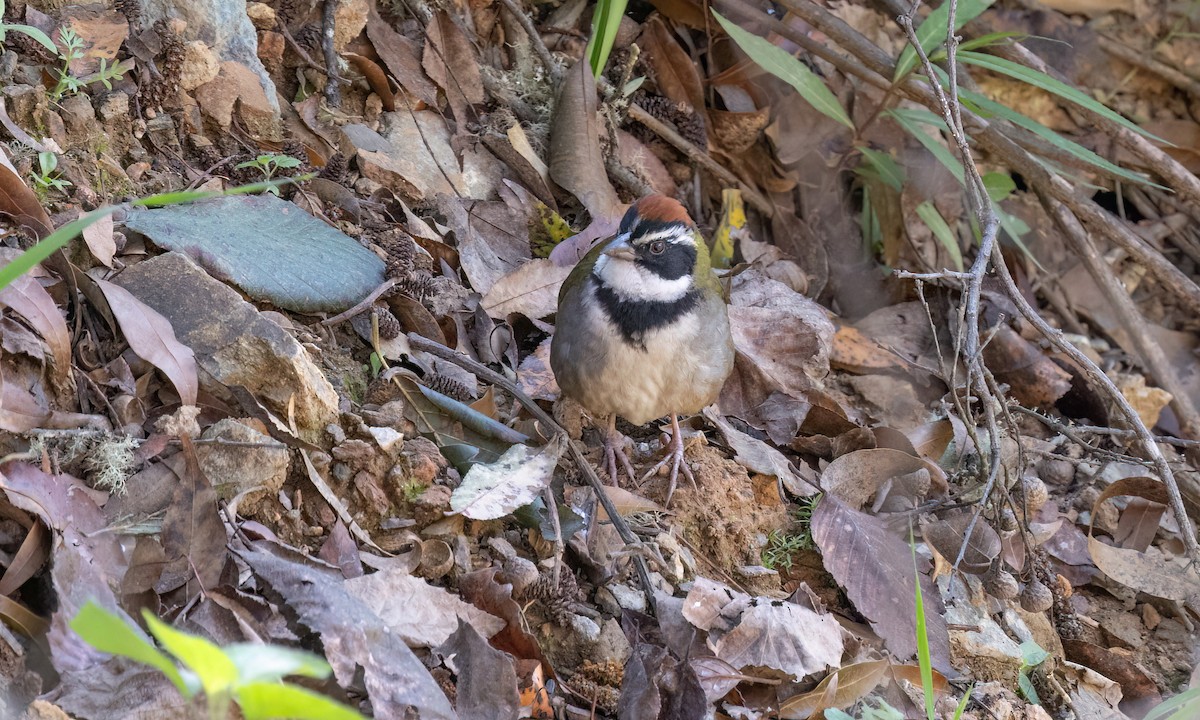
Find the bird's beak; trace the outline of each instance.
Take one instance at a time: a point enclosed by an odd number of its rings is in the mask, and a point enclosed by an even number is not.
[[[615,237],[601,254],[621,260],[632,261],[636,259],[636,252],[628,243],[629,237],[629,233],[624,233]]]

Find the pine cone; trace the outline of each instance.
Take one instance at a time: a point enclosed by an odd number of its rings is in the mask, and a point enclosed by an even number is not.
[[[135,26],[139,26],[142,16],[142,10],[140,0],[113,0],[114,9],[124,16],[129,24]]]
[[[380,337],[384,340],[391,340],[396,338],[402,333],[402,327],[400,322],[391,311],[383,307],[377,306],[372,309],[377,319]]]
[[[425,378],[425,385],[432,390],[464,403],[473,401],[474,397],[467,387],[461,383],[451,378],[437,374],[433,374]]]
[[[327,161],[325,165],[319,173],[319,177],[333,182],[340,183],[344,182],[346,173],[348,169],[347,161],[344,155],[339,152],[335,152]]]

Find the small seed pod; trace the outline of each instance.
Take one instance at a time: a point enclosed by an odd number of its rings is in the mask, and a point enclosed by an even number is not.
[[[1002,564],[998,560],[983,577],[983,588],[990,595],[999,599],[1007,600],[1016,598],[1020,592],[1019,584],[1013,575],[1002,568]]]
[[[1003,536],[1007,537],[1017,532],[1019,528],[1019,524],[1016,515],[1011,508],[1006,507],[1001,510],[997,523],[997,529]]]
[[[1044,482],[1040,478],[1031,475],[1022,478],[1022,488],[1026,510],[1029,515],[1034,515],[1045,505],[1049,498],[1048,490]]]
[[[1050,589],[1041,582],[1035,579],[1027,583],[1020,595],[1021,608],[1028,612],[1045,612],[1053,606],[1053,595]]]

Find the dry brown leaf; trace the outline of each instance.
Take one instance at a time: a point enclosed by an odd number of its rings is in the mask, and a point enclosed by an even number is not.
[[[116,252],[116,246],[114,238],[114,220],[111,214],[106,214],[85,228],[82,232],[82,236],[93,257],[109,269],[113,267],[113,258]]]
[[[929,523],[921,528],[926,542],[952,564],[957,557],[973,517],[971,513],[963,513]],[[1001,539],[994,529],[981,517],[975,521],[965,554],[959,568],[965,572],[978,575],[987,571],[1001,551]]]
[[[491,637],[491,644],[497,648],[507,652],[520,659],[535,659],[541,662],[545,660],[536,639],[525,630],[524,615],[520,606],[512,597],[512,584],[500,583],[494,578],[499,568],[491,567],[463,575],[459,580],[459,589],[464,599],[489,615],[499,617],[505,621],[504,629]]]
[[[343,52],[342,54],[365,78],[374,93],[380,97],[383,109],[387,111],[394,111],[396,107],[395,98],[383,69],[371,59],[351,52]]]
[[[49,557],[51,546],[51,538],[44,524],[35,520],[12,561],[8,565],[0,579],[0,596],[10,595],[41,569]]]
[[[1194,565],[1182,557],[1170,557],[1160,554],[1156,556],[1134,550],[1118,548],[1105,544],[1092,535],[1093,528],[1089,527],[1088,543],[1091,556],[1097,567],[1114,580],[1127,586],[1154,596],[1174,600],[1183,600],[1200,597],[1200,577]],[[1165,505],[1168,501],[1165,485],[1150,477],[1130,477],[1116,481],[1103,491],[1093,505],[1092,516],[1094,520],[1105,500],[1114,497],[1129,495]]]
[[[522,716],[520,710],[521,702],[513,657],[490,646],[485,638],[468,623],[460,619],[457,629],[437,651],[457,675],[455,708],[460,720],[514,720]]]
[[[788,492],[802,496],[811,496],[817,494],[819,490],[815,483],[794,471],[790,462],[781,452],[766,443],[736,429],[726,421],[723,415],[710,406],[703,411],[704,416],[717,427],[725,441],[735,452],[735,461],[753,472],[778,477]]]
[[[598,102],[595,81],[586,59],[577,62],[564,76],[555,104],[551,129],[549,165],[551,178],[560,186],[575,196],[589,212],[594,222],[598,220],[615,221],[620,213],[620,202],[609,180],[599,142],[603,130],[598,117]]]
[[[738,669],[748,666],[770,667],[787,673],[798,679],[840,663],[843,651],[842,628],[832,615],[818,613],[802,605],[736,592],[727,586],[702,577],[697,577],[683,607],[683,617],[697,627],[708,632],[707,644],[718,657]]]
[[[30,392],[8,379],[0,367],[0,430],[16,433],[23,433],[41,426],[51,415],[50,410],[41,405]]]
[[[998,380],[1008,384],[1013,397],[1025,406],[1043,408],[1050,407],[1071,388],[1070,374],[1063,370],[1041,350],[1022,337],[1008,325],[1000,325],[991,339],[984,348],[984,358],[988,367]]]
[[[538,258],[525,263],[498,279],[485,294],[480,304],[490,317],[502,319],[513,313],[518,313],[533,319],[541,319],[556,312],[559,289],[573,268],[559,266],[550,260]]]
[[[907,537],[893,530],[885,519],[856,511],[830,493],[826,493],[817,505],[812,518],[812,535],[824,558],[825,567],[844,589],[857,610],[864,615],[895,656],[904,661],[917,653],[915,582],[920,578],[927,635],[933,666],[942,672],[951,672],[949,640],[940,593],[927,574],[929,563],[912,552]]]
[[[366,28],[367,35],[381,59],[401,87],[427,105],[437,107],[437,89],[421,67],[418,48],[414,42],[397,32],[379,16],[377,9],[372,4]]]
[[[888,660],[875,660],[857,663],[842,667],[830,674],[811,691],[795,696],[783,702],[779,710],[780,716],[786,720],[804,720],[814,715],[820,709],[831,707],[837,709],[845,709],[868,695],[885,677],[889,664]],[[832,698],[827,698],[828,690],[832,686]]]
[[[25,229],[37,239],[42,239],[53,232],[53,223],[34,193],[11,168],[5,156],[6,162],[0,164],[0,215],[7,215],[19,226]]]
[[[390,630],[411,647],[436,647],[447,641],[457,628],[460,621],[468,623],[484,637],[491,637],[504,628],[505,621],[465,602],[445,589],[433,586],[424,580],[395,569],[385,569],[373,574],[345,581],[345,591],[357,598],[381,618]]]
[[[84,43],[83,57],[73,60],[70,65],[71,72],[78,77],[98,71],[100,58],[110,62],[116,59],[119,50],[129,33],[129,21],[117,10],[75,6],[68,9],[69,17],[61,18]]]
[[[639,43],[643,50],[643,59],[649,66],[658,89],[663,96],[684,108],[686,112],[695,113],[705,126],[703,114],[706,106],[702,82],[696,64],[670,32],[661,17],[653,17],[644,24]]]
[[[1120,684],[1123,694],[1120,708],[1130,717],[1141,717],[1151,708],[1162,702],[1162,697],[1154,680],[1137,664],[1123,655],[1103,647],[1077,639],[1063,638],[1063,646],[1067,660],[1087,667]]]
[[[27,273],[20,276],[0,291],[0,308],[9,307],[22,316],[42,338],[51,352],[54,362],[54,377],[56,384],[63,384],[69,377],[72,361],[71,341],[66,321],[52,297],[31,274]]]
[[[444,11],[437,11],[426,25],[427,38],[421,64],[428,75],[446,94],[457,122],[461,127],[471,116],[470,106],[482,103],[485,98],[480,71],[471,42],[456,23],[451,15]]]
[[[904,497],[915,506],[927,497],[938,496],[946,492],[948,486],[944,471],[934,463],[891,448],[876,448],[851,452],[837,458],[825,469],[821,479],[822,488],[839,498],[855,510],[861,509],[885,487],[889,495]],[[924,472],[926,478],[917,478],[916,474]]]
[[[517,379],[518,387],[528,396],[534,399],[552,401],[556,400],[561,392],[549,363],[550,351],[552,338],[548,338],[539,344],[535,351],[522,360],[517,370]]]
[[[190,591],[193,577],[200,582],[197,593],[217,587],[226,561],[226,530],[217,506],[218,497],[210,482],[201,469],[190,436],[182,436],[185,466],[163,520],[161,535],[163,549],[168,562],[154,588],[160,594],[169,592],[187,583]]]
[[[198,373],[193,351],[178,341],[170,322],[156,311],[140,301],[127,290],[110,282],[97,279],[96,283],[100,287],[132,350],[139,356],[160,370],[170,379],[181,399],[182,405],[195,405],[198,391]]]

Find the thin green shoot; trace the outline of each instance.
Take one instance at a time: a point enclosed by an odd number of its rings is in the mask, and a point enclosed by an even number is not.
[[[587,56],[595,77],[599,78],[607,64],[621,20],[624,15],[628,0],[598,0],[593,17],[593,33],[587,49]]]

